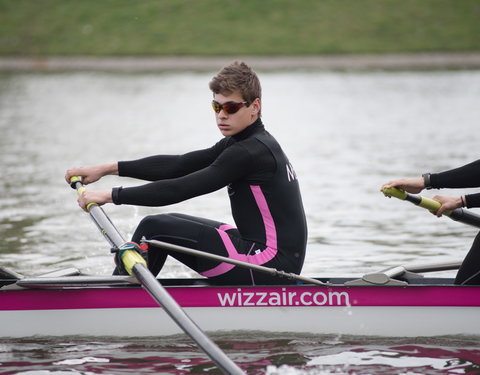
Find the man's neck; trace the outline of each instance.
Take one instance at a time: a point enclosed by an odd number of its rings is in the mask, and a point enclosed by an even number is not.
[[[257,131],[264,129],[263,123],[262,122],[260,118],[257,118],[253,123],[248,126],[242,131],[232,136],[235,140],[239,141],[247,138],[251,135]]]

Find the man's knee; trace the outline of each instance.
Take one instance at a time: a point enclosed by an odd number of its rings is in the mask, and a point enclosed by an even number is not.
[[[169,225],[177,220],[172,214],[158,214],[156,215],[149,215],[143,218],[139,224],[138,226],[144,228],[154,228],[163,227]]]

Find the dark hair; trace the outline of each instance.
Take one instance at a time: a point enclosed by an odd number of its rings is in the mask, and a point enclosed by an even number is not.
[[[243,62],[236,61],[224,67],[223,67],[217,75],[213,77],[209,84],[211,91],[216,94],[228,95],[238,90],[242,96],[242,98],[250,104],[257,98],[261,99],[261,85],[256,73],[246,64]]]

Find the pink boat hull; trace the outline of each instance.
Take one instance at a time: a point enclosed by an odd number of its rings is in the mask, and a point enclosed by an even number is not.
[[[431,285],[399,286],[335,286],[329,287],[298,285],[292,286],[220,287],[200,285],[166,287],[170,294],[200,327],[206,332],[244,330],[255,330],[277,332],[300,332],[316,334],[342,334],[388,336],[406,336],[469,335],[480,335],[480,287],[470,287]],[[27,289],[0,289],[0,337],[22,337],[36,335],[60,336],[69,335],[108,336],[150,336],[178,334],[182,332],[145,290],[138,286],[80,287],[37,288]]]

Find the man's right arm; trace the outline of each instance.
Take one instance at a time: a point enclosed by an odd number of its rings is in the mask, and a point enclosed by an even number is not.
[[[210,165],[218,156],[225,147],[224,139],[219,142],[210,148],[191,152],[181,155],[158,155],[130,161],[118,161],[118,175],[125,177],[130,177],[148,181],[156,181],[181,177],[202,169]]]

